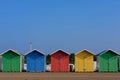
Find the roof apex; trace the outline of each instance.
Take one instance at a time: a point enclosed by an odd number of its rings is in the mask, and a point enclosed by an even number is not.
[[[98,54],[97,55],[97,56],[107,52],[110,51],[118,55],[119,55],[119,54],[111,49],[107,49],[109,50],[105,50],[101,52]]]
[[[59,51],[61,51],[69,55],[69,53],[61,49],[59,49],[50,54],[51,55]]]
[[[34,49],[30,51],[25,54],[25,55],[29,55],[27,54],[34,52],[32,51],[36,51],[44,55],[46,55],[46,54],[36,49]]]
[[[84,51],[86,51],[91,54],[94,55],[92,52],[86,49],[85,49],[83,50],[82,50],[76,53],[75,55],[76,55]]]
[[[5,51],[0,54],[1,55],[5,54],[6,52],[11,51],[21,56],[23,54],[21,54],[15,50],[11,49],[9,49]]]

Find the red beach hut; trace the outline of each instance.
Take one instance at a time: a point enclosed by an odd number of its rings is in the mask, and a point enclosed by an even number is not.
[[[69,54],[68,53],[63,51],[64,50],[59,50],[51,54],[51,72],[69,72]]]

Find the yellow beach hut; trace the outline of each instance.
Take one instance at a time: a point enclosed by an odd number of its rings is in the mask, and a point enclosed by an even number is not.
[[[83,50],[75,54],[75,72],[94,72],[94,54],[87,50]]]

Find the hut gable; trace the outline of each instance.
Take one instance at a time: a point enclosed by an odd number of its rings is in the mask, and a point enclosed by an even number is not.
[[[99,55],[109,54],[113,54],[118,55],[118,53],[112,50],[105,50],[98,54]]]
[[[38,53],[44,55],[46,54],[36,49],[33,50],[25,54],[26,55],[33,53]]]
[[[93,53],[85,49],[86,50],[83,50],[75,54],[76,55],[84,54],[95,55]]]
[[[61,53],[59,54],[63,54],[70,55],[68,53],[60,49],[61,50],[58,50],[52,53],[51,55]]]
[[[16,51],[12,49],[8,49],[8,50],[0,54],[1,55],[3,55],[9,53],[9,52],[14,53],[21,56],[23,54],[21,54]]]

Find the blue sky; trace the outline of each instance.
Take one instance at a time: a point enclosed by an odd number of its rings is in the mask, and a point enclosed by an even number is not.
[[[51,53],[58,49],[62,49],[70,53],[75,52],[77,52],[83,49],[87,49],[95,53],[96,54],[104,50],[108,49],[112,49],[120,53],[120,0],[18,0],[4,0],[0,1],[0,52],[2,52],[10,48],[14,49],[20,52],[25,53],[29,51],[29,41],[31,41],[33,45],[33,49],[37,49],[43,52],[47,53]]]

